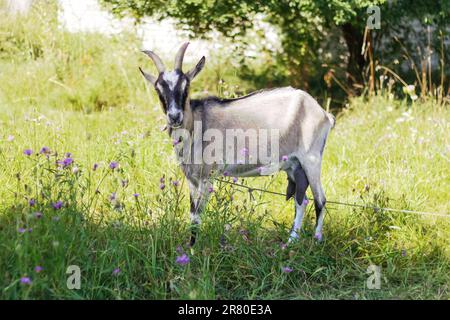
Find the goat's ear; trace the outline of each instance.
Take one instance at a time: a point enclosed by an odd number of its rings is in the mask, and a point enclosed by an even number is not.
[[[153,85],[155,85],[157,79],[155,78],[157,77],[151,76],[153,75],[147,73],[144,71],[139,67],[140,72],[141,72],[145,79],[151,83]]]
[[[195,77],[203,68],[205,64],[205,57],[203,56],[200,60],[195,67],[188,72],[186,74],[187,77],[192,81]]]

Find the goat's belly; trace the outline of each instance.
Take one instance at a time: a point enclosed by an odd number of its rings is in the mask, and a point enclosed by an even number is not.
[[[222,171],[225,175],[229,176],[238,177],[247,177],[268,176],[274,174],[281,170],[285,170],[287,164],[283,163],[277,163],[279,164],[259,165],[249,164],[245,164],[231,165],[223,167]]]

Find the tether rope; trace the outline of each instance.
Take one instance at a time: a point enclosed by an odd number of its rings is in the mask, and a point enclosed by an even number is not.
[[[384,211],[397,212],[407,214],[425,215],[432,216],[436,216],[441,217],[450,218],[449,214],[442,213],[428,212],[399,209],[380,207],[367,205],[347,203],[344,202],[327,200],[326,202],[332,204],[338,205],[355,207],[367,209],[372,209],[375,211]],[[234,185],[239,187],[248,189],[250,193],[254,191],[276,195],[282,196],[286,196],[286,194],[269,190],[260,189],[260,188],[249,187],[249,186],[224,180],[215,178],[216,181],[222,182],[227,184]]]

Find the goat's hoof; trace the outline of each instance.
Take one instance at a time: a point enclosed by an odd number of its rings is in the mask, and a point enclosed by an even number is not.
[[[300,237],[297,233],[293,234],[295,235],[291,234],[288,240],[287,244],[290,244],[295,243],[300,241]]]

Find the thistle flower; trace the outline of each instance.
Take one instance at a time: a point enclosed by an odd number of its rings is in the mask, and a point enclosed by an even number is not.
[[[111,163],[110,161],[109,167],[110,169],[115,170],[117,167],[118,169],[119,164],[118,162],[112,161]]]
[[[190,261],[189,257],[184,253],[180,256],[177,256],[176,260],[175,262],[180,265],[183,266],[187,265]]]
[[[33,154],[33,150],[31,149],[25,149],[23,152],[23,154],[27,156],[31,156]]]
[[[57,162],[58,164],[64,168],[66,168],[72,164],[74,162],[72,158],[68,157],[67,157],[63,160],[61,160]]]
[[[134,192],[133,197],[137,199],[140,195],[139,193],[135,193]]]
[[[32,283],[31,279],[28,277],[23,277],[20,279],[20,283],[22,284],[31,285]]]
[[[40,212],[35,212],[34,215],[34,217],[38,219],[42,218],[43,214]]]
[[[42,147],[39,153],[42,154],[48,154],[50,153],[50,149],[48,147],[44,146],[45,147]]]
[[[294,270],[293,269],[287,266],[283,267],[282,266],[282,271],[285,273],[290,273]]]
[[[119,268],[115,268],[112,273],[113,276],[116,276],[121,273],[121,269]]]
[[[58,200],[58,201],[52,204],[52,207],[56,210],[58,210],[62,208],[63,204],[64,203],[60,200]]]
[[[36,202],[35,199],[33,199],[33,198],[28,201],[30,207],[33,207],[34,206]]]
[[[161,183],[159,187],[162,191],[163,190],[165,189],[165,184],[163,183]]]
[[[34,271],[37,273],[41,273],[39,272],[43,271],[43,267],[39,266],[36,266],[34,269]]]
[[[91,170],[96,171],[98,167],[98,164],[96,163],[94,163],[93,168],[93,169]]]
[[[315,239],[319,241],[322,241],[322,233],[321,232],[317,232],[314,236]]]

